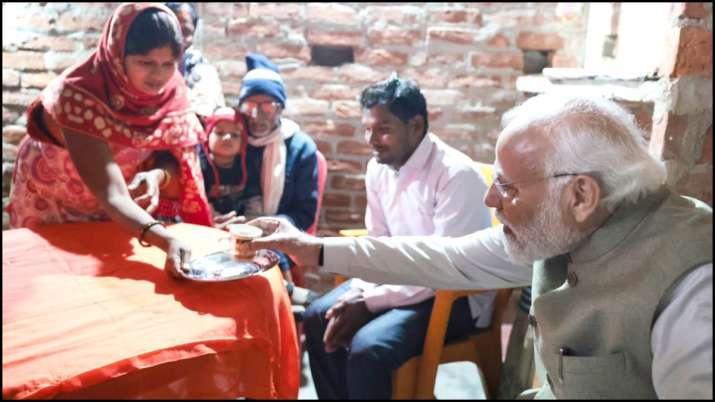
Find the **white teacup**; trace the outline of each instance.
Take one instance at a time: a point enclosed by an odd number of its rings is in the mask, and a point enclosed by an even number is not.
[[[260,237],[264,234],[260,228],[246,224],[231,224],[227,226],[227,228],[230,234],[230,243],[234,250],[234,255],[237,259],[244,260],[251,260],[255,255],[255,251],[250,250],[248,247],[248,243],[252,240]]]

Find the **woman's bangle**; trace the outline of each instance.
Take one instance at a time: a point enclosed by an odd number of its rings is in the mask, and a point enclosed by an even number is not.
[[[171,180],[171,176],[170,172],[166,169],[164,169],[162,170],[165,176],[164,179],[160,185],[159,188],[161,190],[165,189],[169,184]]]
[[[164,226],[163,222],[157,221],[153,221],[144,225],[141,230],[139,238],[139,244],[143,246],[144,247],[149,247],[152,245],[144,241],[144,237],[150,228],[156,225],[160,225]]]

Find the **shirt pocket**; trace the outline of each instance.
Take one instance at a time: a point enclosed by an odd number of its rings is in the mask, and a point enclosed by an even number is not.
[[[618,397],[616,396],[628,397],[639,390],[631,388],[626,369],[625,355],[622,351],[606,355],[590,356],[563,356],[557,355],[554,362],[554,367],[549,368],[549,379],[555,395],[559,398],[599,398]]]

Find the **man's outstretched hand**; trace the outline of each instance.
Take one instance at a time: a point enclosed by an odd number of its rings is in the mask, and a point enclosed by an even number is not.
[[[300,231],[284,218],[278,217],[263,217],[252,220],[246,223],[262,229],[264,237],[259,238],[250,242],[249,246],[251,250],[266,249],[277,249],[289,255],[296,264],[306,266],[318,266],[319,254],[322,244],[322,240],[316,237],[312,236]]]

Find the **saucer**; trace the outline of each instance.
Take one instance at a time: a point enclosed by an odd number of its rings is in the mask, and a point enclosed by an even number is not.
[[[279,261],[279,257],[275,252],[266,249],[256,250],[256,254],[252,259],[246,260],[239,260],[231,254],[225,251],[221,251],[195,258],[189,262],[190,268],[190,272],[184,272],[180,270],[181,274],[186,278],[191,280],[205,282],[218,282],[242,279],[256,274],[275,266]]]

